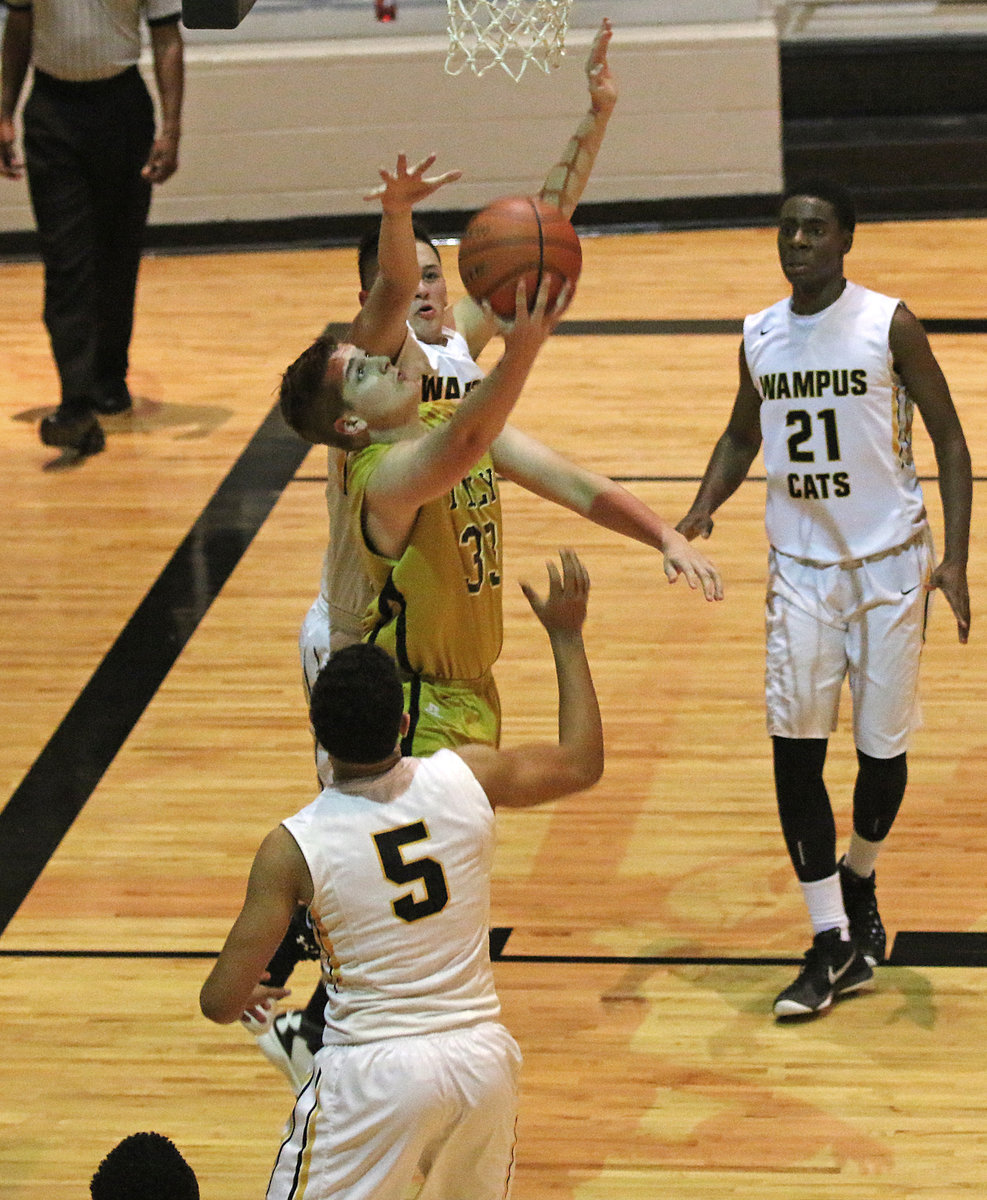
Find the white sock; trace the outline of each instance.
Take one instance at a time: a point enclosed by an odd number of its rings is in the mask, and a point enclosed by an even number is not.
[[[800,882],[812,925],[814,935],[834,928],[840,928],[841,940],[849,941],[849,923],[844,909],[839,874],[838,871],[831,876],[818,881]]]
[[[873,873],[883,842],[873,842],[862,838],[857,833],[853,831],[845,858],[845,863],[854,874],[866,879]]]

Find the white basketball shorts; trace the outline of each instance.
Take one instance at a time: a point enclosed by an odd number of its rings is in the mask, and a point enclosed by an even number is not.
[[[324,597],[320,593],[304,617],[299,634],[299,650],[303,675],[303,685],[308,699],[319,672],[330,655],[330,622],[328,605]]]
[[[302,678],[307,707],[315,681],[330,654],[330,622],[328,606],[324,596],[320,593],[306,614],[300,627],[298,643],[302,670]],[[332,770],[325,750],[316,741],[314,745],[317,777],[324,786],[332,780]]]
[[[766,708],[769,735],[790,738],[828,738],[836,728],[843,680],[849,677],[855,746],[865,754],[886,760],[907,750],[911,731],[922,722],[918,701],[918,674],[930,599],[926,586],[934,566],[931,536],[925,533],[899,549],[852,563],[821,567],[770,550],[766,618]]]
[[[412,1183],[425,1177],[417,1200],[505,1200],[509,1195],[513,1164],[521,1053],[512,1035],[498,1022],[486,1022],[466,1028],[422,1036],[392,1038],[364,1044],[324,1046],[316,1055],[313,1075],[299,1096],[266,1193],[269,1200],[404,1200]]]

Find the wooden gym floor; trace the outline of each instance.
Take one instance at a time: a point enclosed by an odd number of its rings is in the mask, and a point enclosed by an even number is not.
[[[985,821],[984,497],[987,220],[861,225],[848,265],[853,279],[904,297],[929,327],[969,436],[976,478],[972,565],[973,637],[961,648],[945,601],[935,604],[922,681],[926,721],[912,748],[910,792],[878,870],[882,910],[894,941],[893,963],[877,972],[877,988],[804,1025],[778,1026],[768,1014],[811,936],[777,824],[762,708],[763,484],[760,465],[720,515],[708,550],[722,568],[728,598],[716,607],[664,581],[657,556],[505,486],[506,638],[499,670],[507,742],[552,732],[554,698],[548,647],[517,588],[565,543],[580,550],[594,579],[587,638],[605,717],[609,764],[594,791],[535,811],[501,816],[493,911],[501,951],[495,970],[506,1019],[526,1053],[515,1195],[526,1200],[766,1200],[953,1200],[981,1194],[987,1169]],[[299,445],[271,414],[278,373],[327,321],[347,322],[357,301],[353,250],[148,257],[142,275],[131,375],[135,412],[106,420],[107,451],[75,465],[40,445],[35,426],[56,399],[36,264],[0,265],[6,314],[0,333],[0,499],[5,509],[0,637],[3,809],[0,813],[0,1198],[7,1200],[82,1198],[96,1163],[126,1133],[151,1128],[172,1137],[198,1172],[203,1200],[262,1197],[291,1096],[242,1029],[213,1027],[197,1014],[197,991],[240,903],[249,860],[265,831],[312,797],[313,774],[296,651],[297,627],[316,591],[324,539],[324,456]],[[578,460],[615,477],[672,519],[684,512],[733,399],[740,317],[784,294],[771,229],[587,237],[582,281],[569,318],[543,353],[514,420]],[[828,778],[845,839],[853,753],[845,723],[831,744]],[[929,440],[918,428],[915,446],[935,529],[942,525]],[[299,968],[294,999],[306,1000],[315,976]],[[446,268],[455,291],[455,249],[446,249]]]

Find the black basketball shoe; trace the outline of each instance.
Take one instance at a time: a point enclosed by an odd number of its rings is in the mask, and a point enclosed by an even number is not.
[[[850,924],[850,932],[859,952],[872,967],[885,961],[886,949],[886,932],[878,910],[876,898],[876,875],[873,871],[868,878],[861,878],[847,866],[844,857],[838,864],[844,907]]]
[[[873,976],[872,968],[857,952],[852,941],[841,941],[840,930],[835,928],[816,935],[812,946],[806,953],[797,979],[777,996],[773,1008],[774,1015],[781,1018],[804,1016],[827,1009],[836,997],[863,987]]]

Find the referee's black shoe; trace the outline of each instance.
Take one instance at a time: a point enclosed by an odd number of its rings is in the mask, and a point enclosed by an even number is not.
[[[44,417],[41,421],[39,430],[40,438],[43,444],[61,449],[73,449],[81,456],[97,454],[104,449],[105,439],[102,428],[94,414],[88,410],[75,411],[59,408],[52,415]]]
[[[102,415],[112,415],[130,411],[132,407],[132,398],[125,380],[116,379],[100,382],[92,404],[96,412]]]

